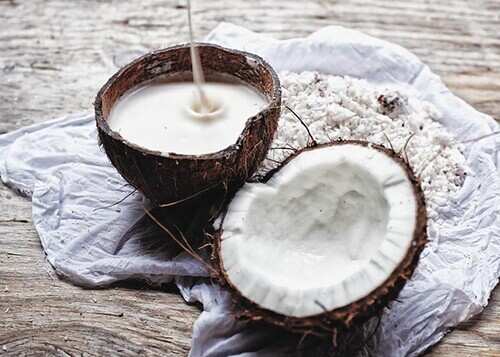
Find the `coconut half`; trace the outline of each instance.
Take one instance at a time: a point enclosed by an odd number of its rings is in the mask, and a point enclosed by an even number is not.
[[[132,143],[110,128],[108,121],[111,110],[117,101],[128,92],[152,81],[177,82],[192,81],[190,45],[179,45],[149,53],[128,64],[111,77],[98,93],[95,102],[96,123],[100,142],[111,162],[128,182],[140,191],[156,206],[166,205],[196,196],[200,193],[214,188],[232,191],[240,187],[247,178],[253,174],[259,164],[265,157],[275,133],[280,115],[281,101],[281,87],[278,77],[271,66],[259,56],[215,45],[198,43],[197,46],[206,80],[210,82],[233,82],[245,85],[263,95],[267,100],[268,104],[254,116],[247,118],[246,123],[240,135],[234,137],[234,143],[222,150],[203,154],[191,155],[171,152],[165,153],[144,148]]]
[[[257,320],[263,319],[293,329],[299,329],[340,322],[347,326],[356,319],[366,317],[395,297],[413,271],[426,240],[426,214],[423,194],[417,181],[408,165],[392,151],[379,146],[355,141],[347,141],[306,149],[291,157],[263,183],[246,183],[228,206],[216,240],[218,263],[224,280],[237,297],[241,315]]]

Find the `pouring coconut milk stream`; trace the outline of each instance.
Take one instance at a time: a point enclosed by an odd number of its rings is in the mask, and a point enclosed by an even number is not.
[[[194,44],[193,28],[192,24],[191,7],[191,0],[187,0],[188,22],[190,41],[190,53],[192,66],[193,80],[197,88],[197,93],[198,91],[200,113],[206,114],[216,110],[215,103],[210,101],[207,97],[203,89],[204,79],[203,71],[199,54],[198,50]],[[195,108],[193,105],[193,109]]]
[[[193,32],[191,18],[191,4],[188,0],[188,18],[190,37],[190,50],[193,78],[194,82],[183,81],[177,82],[155,81],[139,87],[128,92],[113,106],[108,121],[110,128],[132,143],[147,149],[164,153],[171,153],[191,155],[199,155],[220,151],[235,143],[245,127],[246,121],[264,108],[268,103],[267,99],[251,87],[235,82],[205,82],[198,50],[193,41]]]

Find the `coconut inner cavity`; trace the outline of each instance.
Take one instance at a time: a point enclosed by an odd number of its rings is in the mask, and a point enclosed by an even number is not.
[[[364,265],[379,247],[386,233],[389,209],[383,189],[374,179],[372,174],[356,163],[344,161],[338,161],[330,165],[318,164],[294,176],[289,173],[269,190],[265,190],[255,198],[249,208],[247,224],[248,234],[253,237],[260,237],[266,245],[271,245],[277,259],[281,255],[287,256],[285,260],[275,267],[275,278],[286,284],[295,284],[300,280],[300,288],[317,288],[328,284],[340,282]],[[331,271],[335,274],[317,274],[322,271]],[[260,256],[260,252],[256,252],[255,260]]]
[[[254,183],[245,185],[232,202],[224,219],[221,246],[221,260],[229,282],[247,298],[262,307],[287,316],[302,317],[311,316],[349,304],[367,295],[385,281],[403,259],[412,241],[416,222],[416,200],[412,185],[403,167],[383,152],[355,144],[343,144],[306,151],[290,161],[266,183]]]

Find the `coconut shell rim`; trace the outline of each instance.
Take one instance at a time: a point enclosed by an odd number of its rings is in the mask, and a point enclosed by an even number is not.
[[[180,154],[172,152],[163,152],[156,150],[151,150],[131,142],[126,139],[117,132],[112,130],[104,118],[102,107],[102,98],[104,94],[113,84],[116,80],[120,77],[130,68],[137,65],[141,62],[146,62],[162,52],[173,51],[190,47],[190,43],[184,43],[178,44],[157,50],[151,51],[135,59],[122,67],[110,77],[97,93],[94,104],[95,114],[95,118],[98,128],[105,134],[121,142],[125,145],[144,154],[171,159],[188,160],[217,160],[237,153],[242,143],[244,137],[251,131],[252,123],[262,116],[267,117],[273,109],[281,107],[281,84],[278,75],[272,66],[260,56],[256,54],[244,51],[229,48],[214,44],[203,42],[194,42],[195,47],[211,47],[221,51],[243,56],[247,58],[251,58],[264,66],[271,76],[273,85],[269,102],[264,108],[246,120],[244,128],[238,136],[236,142],[219,151],[203,154]],[[133,88],[128,88],[122,95]]]
[[[320,333],[329,332],[339,326],[349,327],[356,323],[363,322],[376,313],[389,302],[395,299],[406,283],[412,276],[419,261],[420,255],[428,241],[427,232],[427,217],[425,197],[421,188],[420,181],[415,175],[409,164],[394,151],[381,145],[359,140],[339,140],[326,143],[309,146],[299,150],[288,157],[276,168],[269,171],[260,182],[265,183],[278,171],[303,152],[336,145],[353,144],[373,148],[382,152],[395,160],[404,170],[411,183],[417,204],[416,213],[416,222],[411,244],[402,260],[385,281],[365,296],[341,307],[317,314],[304,317],[287,316],[262,307],[245,297],[230,281],[223,266],[220,251],[220,244],[223,231],[223,224],[227,210],[223,214],[219,229],[214,233],[214,251],[213,258],[219,273],[218,280],[224,286],[229,287],[233,301],[236,314],[240,317],[252,321],[262,321],[283,327],[294,332],[311,332],[319,327]],[[245,308],[240,308],[242,303]]]

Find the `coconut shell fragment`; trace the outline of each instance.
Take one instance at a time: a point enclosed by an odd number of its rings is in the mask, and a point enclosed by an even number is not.
[[[379,313],[388,303],[396,298],[416,267],[421,252],[427,241],[425,199],[419,183],[407,162],[392,150],[362,141],[340,141],[304,149],[291,156],[261,182],[245,184],[229,204],[214,235],[214,260],[219,272],[219,279],[232,293],[235,314],[243,319],[271,323],[294,332],[328,334],[339,328],[350,328]],[[286,210],[282,216],[272,210]],[[260,221],[260,227],[255,228],[255,221]]]

